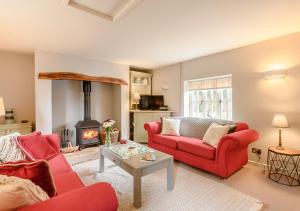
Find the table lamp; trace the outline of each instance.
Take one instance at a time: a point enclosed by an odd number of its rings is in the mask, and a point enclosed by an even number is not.
[[[4,116],[5,115],[5,111],[3,99],[4,98],[0,97],[0,116]]]
[[[136,107],[137,110],[137,106],[138,102],[141,98],[139,93],[134,93],[133,95],[133,99],[135,103]]]
[[[280,150],[284,150],[284,147],[282,147],[282,139],[281,135],[282,131],[282,128],[288,128],[289,126],[286,116],[282,114],[276,114],[273,119],[272,124],[272,126],[278,128],[279,132],[279,144],[276,148]]]

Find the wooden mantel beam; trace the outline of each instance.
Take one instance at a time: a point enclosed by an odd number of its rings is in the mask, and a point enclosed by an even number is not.
[[[85,81],[100,82],[113,84],[122,85],[128,85],[128,83],[124,80],[116,78],[100,76],[91,76],[83,74],[76,73],[70,72],[40,72],[38,76],[38,79],[58,80],[68,80]]]

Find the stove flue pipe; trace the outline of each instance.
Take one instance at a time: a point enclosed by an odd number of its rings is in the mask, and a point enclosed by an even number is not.
[[[91,101],[90,97],[91,91],[91,81],[83,81],[83,85],[84,99],[84,120],[91,120]]]

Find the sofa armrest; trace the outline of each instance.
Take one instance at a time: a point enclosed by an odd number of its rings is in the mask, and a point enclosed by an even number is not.
[[[58,196],[42,202],[36,203],[36,204],[19,209],[21,211],[42,211],[40,210],[47,211],[67,211],[65,210],[80,211],[84,210],[87,211],[116,211],[118,207],[118,203],[115,191],[110,184],[106,183],[99,183],[86,187],[77,189]]]
[[[259,136],[255,130],[247,129],[240,131],[225,135],[220,141],[217,147],[216,152],[216,160],[218,163],[218,174],[222,177],[227,177],[240,168],[248,162],[248,155],[247,148],[250,143],[256,141]]]
[[[144,127],[148,133],[155,134],[159,134],[161,131],[161,122],[147,122],[149,123],[145,123],[144,126]]]
[[[148,146],[152,147],[151,146],[153,141],[153,135],[155,134],[159,134],[161,131],[161,122],[147,122],[149,123],[145,123],[144,126],[145,129],[148,133]]]
[[[56,134],[49,134],[44,136],[46,137],[46,138],[54,149],[55,149],[57,153],[60,153],[60,137]]]
[[[236,132],[223,136],[217,147],[217,152],[219,152],[227,148],[246,147],[252,142],[256,141],[257,140],[259,136],[257,132],[255,130],[249,129],[245,129],[247,130],[244,130]]]

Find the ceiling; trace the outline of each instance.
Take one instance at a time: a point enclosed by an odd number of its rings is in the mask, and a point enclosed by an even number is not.
[[[78,56],[89,58],[109,61],[144,68],[154,68],[226,50],[243,46],[276,37],[300,31],[300,0],[294,0],[207,0],[144,0],[117,23],[112,22],[67,5],[68,0],[0,0],[0,49],[21,52],[34,52],[34,49],[40,49]],[[106,9],[111,11],[112,5],[107,5]]]
[[[89,13],[93,15],[96,15],[107,20],[117,23],[125,16],[133,10],[141,1],[142,0],[67,0],[68,5],[81,10],[85,12]]]

